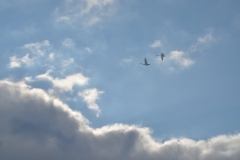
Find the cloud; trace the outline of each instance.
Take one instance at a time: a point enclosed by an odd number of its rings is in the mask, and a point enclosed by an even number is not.
[[[49,55],[49,59],[52,60],[54,60],[55,59],[55,55],[52,51]]]
[[[81,160],[91,159],[98,160],[108,160],[112,159],[117,160],[144,160],[148,159],[153,160],[166,159],[177,160],[191,160],[195,159],[202,160],[236,160],[240,159],[240,134],[230,135],[222,135],[214,137],[208,140],[201,140],[197,141],[187,138],[174,138],[163,142],[155,140],[151,135],[151,131],[149,128],[133,125],[116,124],[104,126],[100,128],[91,128],[87,119],[79,111],[74,111],[60,100],[50,96],[44,90],[32,88],[21,82],[16,83],[5,80],[0,80],[0,159],[11,159],[38,160],[42,159],[61,160],[67,159],[72,160],[78,159]]]
[[[191,58],[187,58],[185,53],[181,51],[173,51],[171,52],[170,52],[169,56],[169,60],[172,61],[173,61],[177,64],[184,68],[185,68],[189,67],[195,63],[195,61],[190,59]]]
[[[100,109],[99,107],[96,103],[96,100],[100,98],[98,97],[105,92],[101,91],[100,91],[95,88],[91,89],[88,89],[78,93],[79,96],[83,97],[84,101],[86,101],[88,105],[88,108],[96,112],[96,114],[98,117],[100,113]]]
[[[44,47],[46,47],[50,46],[50,44],[48,40],[44,40],[43,42],[39,42],[26,44],[23,46],[23,48],[28,50],[29,51],[33,54],[40,55],[38,56],[43,56],[45,54],[44,49]]]
[[[17,50],[18,54],[21,55],[22,53],[27,54],[21,58],[16,58],[14,55],[12,59],[16,62],[17,60],[18,62],[28,64],[28,65],[33,62],[33,60],[39,57],[44,57],[51,49],[50,42],[47,40],[45,40],[41,42],[32,43],[28,43],[24,45]],[[53,59],[53,52],[50,53]],[[31,60],[29,57],[29,56],[33,57]]]
[[[30,65],[33,61],[34,60],[29,58],[29,54],[27,54],[21,58],[18,58],[15,56],[10,57],[10,62],[9,67],[12,68],[16,68],[21,67],[22,64]]]
[[[21,66],[21,62],[20,61],[16,56],[12,56],[11,58],[10,56],[10,62],[9,67],[12,68],[16,68]]]
[[[131,58],[126,58],[122,60],[124,61],[122,62],[129,63],[133,61],[133,59]]]
[[[70,60],[63,60],[63,67],[64,67],[68,66],[74,63],[74,59],[72,58],[68,59]]]
[[[67,16],[61,16],[63,17],[58,17],[57,20],[57,22],[67,22],[71,19]]]
[[[113,7],[117,0],[65,0],[65,5],[61,8],[57,8],[55,12],[56,16],[57,16],[56,21],[59,22],[66,22],[70,24],[79,24],[79,23],[85,27],[90,27],[96,24],[101,21],[104,17],[111,15],[115,11],[114,7]]]
[[[185,69],[190,67],[195,64],[196,61],[190,58],[190,55],[195,52],[200,51],[206,46],[210,44],[215,39],[212,34],[212,30],[208,30],[208,33],[203,36],[199,37],[197,40],[197,42],[190,46],[188,50],[186,51],[180,51],[176,50],[174,51],[170,51],[170,53],[166,54],[166,57],[164,57],[164,61],[161,60],[160,56],[157,58],[158,64],[163,64],[167,66],[169,71],[174,71],[178,69],[178,68]],[[155,41],[154,43],[150,45],[151,47],[156,46],[160,42]]]
[[[85,49],[88,53],[92,53],[92,50],[88,47],[85,48]]]
[[[109,5],[111,5],[116,1],[114,0],[82,0],[81,3],[82,1],[81,6],[82,10],[80,12],[81,15],[88,14],[94,10],[98,10],[100,11],[104,10],[105,7]]]
[[[158,64],[162,64],[166,66],[167,66],[169,71],[175,71],[175,70],[180,68],[181,69],[186,69],[192,66],[195,62],[194,60],[190,59],[186,53],[182,51],[174,50],[176,51],[172,51],[168,54],[166,54],[166,58],[165,56],[163,61],[162,61],[160,56],[157,58]]]
[[[21,47],[17,51],[17,57],[16,55],[9,57],[10,61],[9,66],[9,68],[16,68],[21,67],[24,65],[30,66],[35,64],[35,62],[39,62],[39,61],[41,57],[43,58],[51,49],[50,44],[48,40],[44,40],[43,42],[29,43],[26,44]],[[54,59],[54,54],[52,51],[49,56],[49,59],[52,60]],[[21,55],[26,54],[23,56]],[[20,57],[22,58],[17,58]],[[44,62],[46,62],[45,60]]]
[[[152,44],[148,45],[152,48],[155,48],[163,46],[162,45],[162,44],[160,40],[155,40]]]
[[[198,42],[203,43],[207,43],[213,40],[213,37],[211,32],[202,37],[198,38]]]
[[[73,40],[69,38],[67,38],[63,41],[62,45],[63,43],[63,46],[70,48],[73,48],[75,44]]]
[[[55,78],[49,75],[52,71],[53,70],[49,70],[44,74],[43,74],[36,76],[36,80],[42,80],[51,82],[54,88],[55,89],[59,90],[61,92],[71,91],[74,85],[82,86],[87,84],[89,79],[89,78],[86,77],[79,73],[71,75],[68,76],[63,79]]]
[[[190,47],[188,51],[186,52],[191,53],[192,53],[202,49],[202,47],[207,45],[213,41],[214,41],[214,38],[212,34],[212,30],[209,30],[207,34],[203,36],[198,38],[197,43],[196,43],[191,46]]]

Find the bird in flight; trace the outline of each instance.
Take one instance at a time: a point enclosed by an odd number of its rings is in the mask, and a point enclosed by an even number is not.
[[[143,63],[139,63],[146,66],[151,65],[149,64],[148,63],[146,57],[144,60],[144,64]]]
[[[162,52],[161,55],[157,55],[157,56],[161,56],[161,60],[162,58],[162,61],[165,56],[164,52],[163,54]]]

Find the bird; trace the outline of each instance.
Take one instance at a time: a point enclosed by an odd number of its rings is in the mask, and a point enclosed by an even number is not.
[[[139,63],[146,66],[151,65],[149,64],[148,63],[146,57],[144,60],[144,64],[143,63]]]
[[[157,55],[157,56],[161,56],[161,60],[162,58],[162,61],[165,56],[164,52],[163,54],[162,52],[161,55]]]

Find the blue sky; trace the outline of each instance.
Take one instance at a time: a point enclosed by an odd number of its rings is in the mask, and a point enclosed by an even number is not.
[[[20,0],[16,1],[0,0],[0,20],[1,44],[0,51],[1,69],[0,74],[2,94],[5,86],[9,86],[9,94],[17,92],[19,86],[21,95],[30,94],[33,100],[28,102],[25,106],[26,96],[20,97],[9,96],[9,101],[1,100],[2,112],[11,112],[2,106],[10,106],[14,111],[18,106],[30,107],[30,111],[25,112],[21,110],[18,114],[11,114],[13,120],[20,114],[24,117],[33,112],[38,117],[38,111],[42,110],[41,114],[46,113],[46,117],[43,121],[47,123],[52,118],[44,108],[33,109],[35,100],[44,106],[46,98],[58,100],[52,107],[56,109],[56,103],[67,108],[61,110],[61,114],[80,114],[87,122],[83,125],[90,128],[97,138],[99,131],[106,137],[113,131],[132,130],[147,137],[173,143],[176,138],[180,144],[182,136],[194,142],[204,141],[210,144],[213,137],[222,140],[220,135],[225,136],[231,146],[233,137],[239,141],[240,121],[239,115],[240,107],[240,65],[239,61],[240,39],[240,2],[220,0],[216,1],[164,0],[67,0],[50,1],[44,0]],[[63,117],[53,116],[62,124],[78,121]],[[41,129],[47,129],[44,133],[50,133],[49,128],[39,128],[35,126],[34,136],[39,137],[35,133]],[[229,147],[235,153],[226,158],[237,158],[240,153]],[[151,65],[147,66],[141,65],[145,57]],[[163,61],[158,55],[162,53],[166,55]],[[61,124],[58,130],[65,133],[64,128]],[[5,144],[0,138],[0,147]],[[123,149],[130,144],[123,144]],[[19,125],[24,127],[28,129],[28,125]],[[3,158],[10,159],[7,154]],[[165,157],[161,155],[153,155],[157,157]],[[60,139],[65,146],[65,140]],[[150,132],[144,130],[146,126]],[[16,135],[9,133],[10,137]],[[16,103],[12,104],[11,99]]]

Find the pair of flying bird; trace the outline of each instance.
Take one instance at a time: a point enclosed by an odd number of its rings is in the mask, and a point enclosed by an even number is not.
[[[148,63],[146,57],[144,60],[144,65],[143,63],[139,63],[146,66],[151,65],[149,64]],[[162,52],[161,55],[157,55],[157,56],[161,56],[161,60],[162,58],[162,61],[165,56]]]

